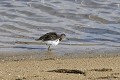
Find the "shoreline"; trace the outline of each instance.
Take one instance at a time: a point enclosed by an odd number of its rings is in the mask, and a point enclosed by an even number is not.
[[[79,59],[84,58],[99,58],[97,57],[103,58],[118,57],[120,57],[120,53],[115,53],[117,52],[111,53],[103,53],[105,54],[101,53],[79,53],[81,54],[75,53],[76,54],[72,53],[66,53],[62,55],[58,55],[58,53],[51,51],[45,51],[41,52],[35,51],[18,51],[20,52],[16,51],[18,52],[14,52],[10,51],[12,52],[0,52],[0,61],[5,60],[7,61],[12,60],[10,61],[18,60],[16,61],[23,60],[42,60],[57,59],[77,59],[81,58]]]

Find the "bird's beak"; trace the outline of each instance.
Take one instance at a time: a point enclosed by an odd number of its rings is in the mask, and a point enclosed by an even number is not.
[[[65,38],[62,40],[69,40],[69,38]]]
[[[69,38],[66,38],[66,40],[69,40]]]

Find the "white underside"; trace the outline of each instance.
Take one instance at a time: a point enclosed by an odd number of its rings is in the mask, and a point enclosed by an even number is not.
[[[59,39],[52,41],[44,41],[47,45],[51,45],[55,46],[59,44]]]

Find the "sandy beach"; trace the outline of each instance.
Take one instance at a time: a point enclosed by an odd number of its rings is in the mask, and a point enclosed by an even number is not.
[[[0,80],[120,80],[120,0],[0,0]],[[62,40],[62,35],[56,39],[57,43],[60,41],[59,45],[55,46],[51,46],[50,52],[48,51],[48,47],[46,43],[39,41],[35,41],[41,36],[50,32],[55,32],[58,34],[65,34],[67,38]],[[56,38],[48,37],[42,37],[52,41]]]
[[[105,58],[101,57],[85,58],[63,59],[52,59],[52,58],[40,60],[36,59],[26,60],[5,60],[1,59],[0,64],[0,80],[120,80],[120,57],[116,57],[118,56],[114,57],[107,57]]]

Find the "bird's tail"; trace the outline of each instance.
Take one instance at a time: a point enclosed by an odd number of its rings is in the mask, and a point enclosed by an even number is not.
[[[39,41],[41,39],[36,39],[34,40]]]

